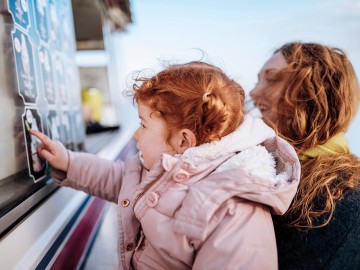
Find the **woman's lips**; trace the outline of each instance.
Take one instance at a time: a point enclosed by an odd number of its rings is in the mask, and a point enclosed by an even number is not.
[[[270,110],[270,107],[264,104],[259,103],[255,103],[255,105],[262,113]]]

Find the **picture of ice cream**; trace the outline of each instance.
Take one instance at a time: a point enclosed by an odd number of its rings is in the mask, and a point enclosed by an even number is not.
[[[37,148],[41,141],[34,136],[29,134],[28,131],[31,129],[38,131],[39,131],[38,124],[35,118],[31,109],[27,109],[26,111],[24,125],[25,123],[26,131],[30,138],[30,151],[29,162],[34,172],[39,172],[43,169],[45,165],[44,161],[41,160],[37,152]]]

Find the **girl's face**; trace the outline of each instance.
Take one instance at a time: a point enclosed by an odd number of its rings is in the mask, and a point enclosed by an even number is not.
[[[254,88],[250,91],[250,95],[253,101],[255,106],[261,111],[264,121],[269,124],[272,123],[276,123],[278,116],[277,104],[280,98],[285,85],[284,80],[274,80],[276,74],[280,71],[288,66],[287,62],[281,52],[277,52],[267,61],[260,71],[258,75],[258,81]]]
[[[166,138],[165,136],[168,129],[164,120],[153,113],[153,111],[147,106],[139,102],[138,107],[138,114],[141,122],[139,127],[136,131],[134,136],[137,141],[137,147],[141,153],[140,152],[140,157],[143,163],[143,166],[149,171],[155,163],[160,158],[163,153],[171,154],[172,155],[176,153],[175,148],[171,146],[166,142]]]

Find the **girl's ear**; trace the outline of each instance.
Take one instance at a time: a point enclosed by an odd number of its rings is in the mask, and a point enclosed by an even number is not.
[[[196,146],[196,137],[194,133],[191,130],[187,129],[182,129],[184,130],[180,130],[178,134],[177,149],[177,153],[180,154],[184,153],[188,148]]]

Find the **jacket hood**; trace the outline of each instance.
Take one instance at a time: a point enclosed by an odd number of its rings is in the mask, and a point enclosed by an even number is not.
[[[172,170],[174,173],[173,180],[190,186],[181,207],[178,212],[176,224],[177,231],[187,233],[191,232],[198,236],[207,234],[203,230],[209,226],[205,226],[217,211],[218,207],[231,198],[236,197],[255,203],[259,203],[269,206],[273,214],[283,214],[289,207],[296,192],[300,176],[300,163],[293,147],[275,134],[276,133],[260,119],[247,115],[244,122],[237,130],[217,141],[190,148],[180,157],[163,155],[162,164],[166,171]]]
[[[265,141],[265,140],[275,136],[275,132],[269,127],[259,118],[254,118],[250,115],[246,115],[243,123],[233,132],[221,138],[221,140],[203,144],[198,146],[187,149],[182,156],[182,157],[190,162],[195,165],[199,165],[203,164],[207,162],[229,154],[239,152],[244,150],[250,147],[258,145]]]
[[[288,162],[283,162],[282,158],[275,161],[279,156],[276,146],[269,150],[262,144],[266,141],[276,137],[275,132],[260,119],[247,115],[246,116],[243,123],[233,132],[224,137],[220,140],[187,149],[182,156],[177,156],[185,160],[194,167],[200,169],[216,162],[217,166],[215,172],[223,172],[227,170],[236,169],[240,168],[245,171],[251,176],[261,177],[265,181],[269,181],[273,183],[278,183],[282,181],[286,181],[291,178],[292,168]],[[221,162],[219,165],[217,161]]]

